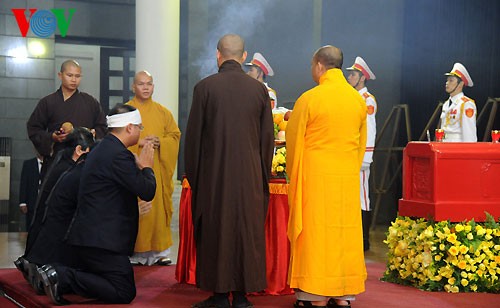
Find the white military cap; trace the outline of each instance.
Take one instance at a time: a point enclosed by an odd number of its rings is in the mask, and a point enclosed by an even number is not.
[[[366,63],[360,56],[356,57],[355,62],[352,66],[346,69],[347,70],[357,70],[361,72],[365,76],[366,80],[372,80],[376,79],[376,77],[372,71],[370,69]]]
[[[261,53],[255,52],[257,53],[254,53],[253,57],[250,63],[245,63],[245,65],[250,66],[256,66],[258,67],[262,70],[264,74],[268,76],[272,76],[274,75],[274,71],[273,70],[267,61],[263,56]]]
[[[460,63],[455,63],[451,71],[450,72],[445,74],[445,75],[458,77],[463,81],[465,86],[473,87],[473,82],[468,72],[464,66]]]

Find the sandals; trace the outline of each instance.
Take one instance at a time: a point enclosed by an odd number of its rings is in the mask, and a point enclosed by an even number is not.
[[[326,308],[330,306],[318,306],[314,305],[309,301],[301,300],[297,300],[294,304],[294,308],[312,307],[322,308]]]
[[[335,299],[332,298],[328,301],[327,306],[329,308],[351,308],[350,302],[351,301],[347,300],[348,305],[340,305],[336,303]]]

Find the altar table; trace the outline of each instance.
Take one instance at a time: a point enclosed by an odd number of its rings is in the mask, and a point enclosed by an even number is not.
[[[266,268],[267,288],[264,292],[267,294],[276,295],[292,294],[293,292],[287,284],[287,278],[290,248],[286,232],[289,212],[287,195],[288,191],[288,185],[284,179],[272,179],[269,184],[270,195],[268,211],[265,224],[266,248]],[[182,189],[179,208],[179,245],[175,276],[176,280],[181,283],[196,284],[195,276],[196,266],[196,250],[193,235],[193,231],[191,205],[191,189],[186,178],[184,178],[182,184]]]
[[[500,216],[500,191],[498,183],[500,179],[500,143],[481,142],[471,143],[449,142],[410,142],[403,151],[403,197],[399,201],[399,215],[404,216],[429,218],[437,221],[448,220],[455,222],[474,219],[478,223],[486,220],[486,211],[496,219]]]

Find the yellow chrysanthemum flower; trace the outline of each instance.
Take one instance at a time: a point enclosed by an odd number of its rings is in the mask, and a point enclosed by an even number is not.
[[[484,228],[480,225],[476,225],[475,229],[478,236],[481,236],[485,234],[486,232]]]
[[[461,245],[459,248],[459,252],[462,254],[466,254],[469,250],[469,248],[464,245]]]
[[[465,260],[461,260],[463,261],[458,262],[457,266],[461,269],[465,269],[467,265],[467,262]]]
[[[448,292],[454,293],[471,291],[472,292],[483,291],[497,293],[500,274],[500,228],[488,228],[485,224],[472,222],[462,223],[452,223],[448,221],[429,222],[422,218],[414,219],[407,217],[398,217],[388,229],[386,243],[389,249],[389,258],[386,272],[384,275],[389,281],[402,280],[416,287],[428,287],[431,280],[431,288],[435,291],[443,288]]]
[[[467,279],[461,279],[460,284],[461,282],[461,285],[465,287],[466,286],[470,283],[469,282]]]
[[[459,251],[457,247],[455,246],[451,246],[448,251],[451,255],[455,256],[458,255]]]
[[[457,237],[455,233],[452,233],[447,236],[447,241],[453,244],[457,241]]]

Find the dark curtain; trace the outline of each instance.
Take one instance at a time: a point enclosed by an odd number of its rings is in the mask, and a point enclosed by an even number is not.
[[[449,72],[456,61],[465,65],[474,83],[473,87],[464,89],[464,94],[475,100],[480,113],[488,97],[500,97],[500,0],[481,0],[477,1],[461,0],[422,0],[420,1],[406,1],[405,7],[402,67],[401,101],[410,105],[413,139],[418,138],[439,101],[445,101],[448,97],[444,88],[446,80],[444,73]],[[478,140],[482,140],[486,118],[479,123]]]

